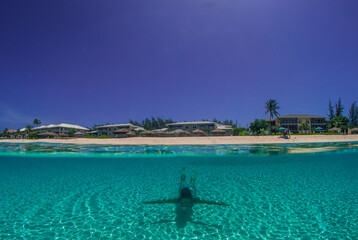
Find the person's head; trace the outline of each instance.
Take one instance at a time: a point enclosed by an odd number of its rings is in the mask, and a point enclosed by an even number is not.
[[[180,206],[183,207],[192,207],[193,205],[193,198],[192,193],[188,187],[185,187],[181,189],[180,196]]]

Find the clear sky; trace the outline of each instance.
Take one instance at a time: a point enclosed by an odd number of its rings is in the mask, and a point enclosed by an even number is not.
[[[308,114],[327,115],[329,98],[334,102],[341,96],[346,116],[349,106],[358,99],[358,0],[339,1],[335,0],[221,0],[108,0],[104,1],[82,0],[35,0],[1,0],[0,8],[0,131],[6,127],[13,129],[22,128],[38,117],[45,124],[66,122],[86,126],[103,123],[126,123],[130,119],[140,121],[147,117],[171,118],[177,121],[191,121],[216,118],[220,120],[231,119],[245,126],[256,118],[266,118],[264,104],[269,98],[277,99],[281,107],[280,114]]]

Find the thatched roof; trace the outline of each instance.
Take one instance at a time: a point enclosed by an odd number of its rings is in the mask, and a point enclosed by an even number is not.
[[[207,134],[203,131],[199,129],[198,129],[194,131],[193,130],[193,134],[198,135],[205,135]]]
[[[130,137],[134,137],[137,135],[133,132],[131,131],[127,133],[126,132],[126,136]]]
[[[190,133],[181,129],[176,129],[178,130],[173,131],[174,134],[180,136],[187,136],[192,135]]]
[[[338,128],[334,127],[336,128],[332,128],[327,131],[331,132],[341,132],[341,130],[342,129]]]
[[[49,132],[44,132],[37,134],[40,136],[54,136],[54,137],[59,135],[55,134],[57,133]]]
[[[168,136],[168,132],[153,132],[153,135],[157,137],[167,137]]]
[[[218,129],[216,129],[212,131],[212,134],[215,135],[225,135],[226,133],[226,131],[224,130]]]
[[[68,135],[64,133],[60,133],[59,136],[62,137],[67,137]]]
[[[130,132],[130,130],[126,128],[122,128],[122,129],[117,130],[112,133],[116,134],[125,134]]]
[[[153,132],[151,131],[143,131],[145,132],[141,132],[140,135],[141,136],[153,136]]]
[[[358,133],[358,128],[354,128],[350,129],[351,131],[351,133]]]

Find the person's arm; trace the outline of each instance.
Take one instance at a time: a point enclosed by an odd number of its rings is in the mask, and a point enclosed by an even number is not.
[[[229,206],[229,204],[219,201],[212,201],[199,198],[195,198],[194,203],[199,204],[215,205],[228,206]]]
[[[162,204],[173,203],[177,203],[179,202],[178,198],[174,198],[172,199],[163,199],[151,201],[147,201],[141,202],[144,204]]]

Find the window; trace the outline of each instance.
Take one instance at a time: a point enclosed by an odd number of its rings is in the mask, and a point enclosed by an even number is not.
[[[193,125],[193,129],[197,129],[197,125]]]

